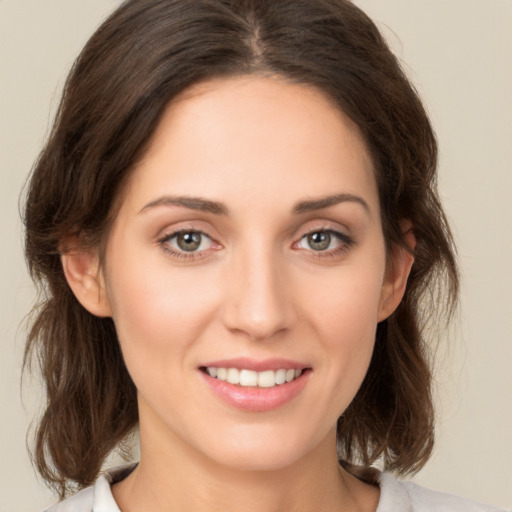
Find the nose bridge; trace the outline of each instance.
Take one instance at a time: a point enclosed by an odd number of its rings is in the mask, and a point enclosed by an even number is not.
[[[259,241],[254,239],[244,244],[236,251],[231,262],[229,276],[230,284],[224,312],[225,325],[231,330],[243,332],[251,338],[262,340],[270,338],[275,334],[290,327],[294,317],[292,305],[288,297],[286,286],[286,270],[283,266],[284,262],[275,248],[261,237]]]

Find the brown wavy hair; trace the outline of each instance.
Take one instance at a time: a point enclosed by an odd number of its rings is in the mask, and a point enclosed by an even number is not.
[[[388,250],[394,245],[406,247],[399,221],[410,219],[416,241],[413,266],[404,299],[393,315],[378,325],[373,357],[366,377],[358,393],[338,422],[339,459],[347,468],[357,464],[367,468],[380,459],[385,469],[403,474],[419,470],[429,458],[433,446],[434,414],[432,405],[430,356],[432,351],[424,337],[429,318],[432,326],[455,307],[459,286],[452,237],[436,191],[437,146],[435,136],[420,99],[373,22],[349,0],[126,0],[94,33],[71,69],[49,138],[36,163],[29,181],[24,213],[26,256],[31,274],[41,293],[27,340],[24,365],[38,362],[48,398],[35,434],[33,461],[42,478],[63,497],[75,488],[87,486],[95,480],[108,454],[130,434],[138,423],[136,389],[125,367],[112,319],[95,317],[78,304],[63,275],[59,252],[64,240],[77,239],[84,248],[100,247],[108,235],[124,182],[144,153],[166,106],[183,90],[206,79],[246,74],[274,75],[317,88],[357,124],[372,157],[380,196],[382,225]]]

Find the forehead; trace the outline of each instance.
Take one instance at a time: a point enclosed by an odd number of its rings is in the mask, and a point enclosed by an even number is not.
[[[372,163],[362,137],[356,125],[315,88],[288,82],[281,78],[248,75],[237,77],[212,80],[192,86],[169,104],[151,140],[147,152],[134,171],[129,188],[137,201],[150,201],[158,193],[188,194],[234,201],[240,198],[240,205],[258,198],[267,201],[293,199],[307,195],[328,195],[334,193],[365,193],[368,202],[375,202],[378,196]]]

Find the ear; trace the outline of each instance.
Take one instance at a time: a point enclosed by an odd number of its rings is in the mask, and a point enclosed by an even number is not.
[[[410,251],[405,248],[396,245],[392,247],[390,259],[388,263],[384,280],[381,292],[378,315],[378,322],[385,320],[395,311],[402,299],[406,289],[407,282],[414,260],[412,252],[415,248],[416,242],[413,232],[411,221],[402,221],[401,226],[402,232],[406,243]]]
[[[65,277],[74,294],[80,303],[92,314],[99,317],[111,317],[112,313],[106,292],[104,280],[99,264],[99,257],[95,251],[75,250],[61,254],[61,260]]]

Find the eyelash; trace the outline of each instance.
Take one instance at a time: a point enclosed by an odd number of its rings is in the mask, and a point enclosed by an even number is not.
[[[181,252],[174,249],[168,246],[167,243],[174,238],[182,234],[198,234],[206,237],[213,241],[207,234],[202,231],[193,229],[182,229],[166,235],[157,240],[158,244],[162,247],[163,251],[171,255],[172,257],[184,260],[193,261],[206,257],[201,253],[205,253],[207,251],[193,252]]]
[[[305,233],[300,237],[299,242],[309,235],[320,233],[325,233],[331,235],[341,243],[337,248],[326,251],[318,251],[303,249],[311,253],[311,257],[318,259],[333,259],[339,256],[351,248],[356,243],[353,239],[347,235],[332,229],[324,228],[320,228]],[[182,234],[198,234],[206,237],[213,241],[211,237],[202,231],[193,229],[183,229],[165,235],[157,240],[163,251],[169,254],[173,257],[183,260],[193,261],[207,257],[206,250],[195,252],[181,252],[171,248],[166,244],[172,239]]]
[[[340,245],[334,249],[326,251],[319,251],[303,249],[311,253],[311,257],[318,259],[334,259],[340,256],[349,250],[355,243],[354,239],[345,234],[335,230],[326,228],[319,229],[315,229],[304,234],[300,237],[299,242],[309,235],[320,233],[328,234],[332,236],[340,242]]]

